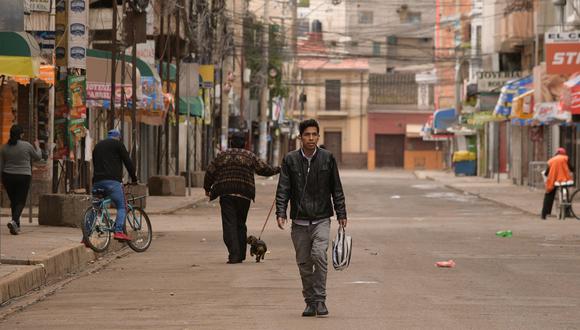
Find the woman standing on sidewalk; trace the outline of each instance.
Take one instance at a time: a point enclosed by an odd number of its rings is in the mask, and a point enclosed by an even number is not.
[[[8,227],[12,235],[18,235],[20,231],[20,217],[25,205],[31,182],[32,172],[32,161],[37,161],[41,159],[42,154],[40,149],[38,140],[34,142],[34,147],[29,143],[22,140],[23,130],[19,125],[12,125],[10,132],[10,137],[7,145],[3,146],[0,152],[0,172],[2,176],[2,183],[5,188],[11,203],[11,208],[12,220],[8,223]]]

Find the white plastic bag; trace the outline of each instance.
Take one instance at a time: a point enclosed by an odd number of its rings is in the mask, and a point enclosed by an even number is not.
[[[349,266],[351,258],[352,240],[351,236],[347,236],[343,227],[339,226],[338,232],[335,239],[332,241],[333,246],[332,253],[333,265],[336,270],[340,271],[345,269]]]

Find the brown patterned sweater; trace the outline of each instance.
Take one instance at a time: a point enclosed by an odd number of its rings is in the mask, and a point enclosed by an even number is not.
[[[253,153],[244,149],[231,148],[223,152],[219,153],[207,168],[204,180],[204,188],[206,193],[210,192],[210,201],[222,195],[240,195],[252,200],[255,198],[255,188],[254,173],[263,176],[270,176],[280,173],[280,167],[273,167],[261,160]]]

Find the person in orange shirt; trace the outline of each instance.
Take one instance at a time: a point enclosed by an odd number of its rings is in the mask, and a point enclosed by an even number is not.
[[[555,156],[548,161],[548,167],[546,170],[545,175],[547,178],[545,185],[546,189],[543,206],[541,214],[541,218],[545,220],[547,215],[551,214],[556,192],[556,183],[573,185],[573,180],[572,175],[568,161],[568,157],[564,148],[558,148]]]

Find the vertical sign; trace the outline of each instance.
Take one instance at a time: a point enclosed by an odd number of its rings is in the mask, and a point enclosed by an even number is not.
[[[56,65],[60,67],[67,67],[67,51],[68,39],[66,34],[68,17],[67,14],[67,0],[56,0],[55,29],[55,49]]]
[[[88,45],[88,5],[87,0],[69,0],[68,15],[68,25],[69,29],[68,34],[68,68],[82,69],[86,69],[86,56]]]

